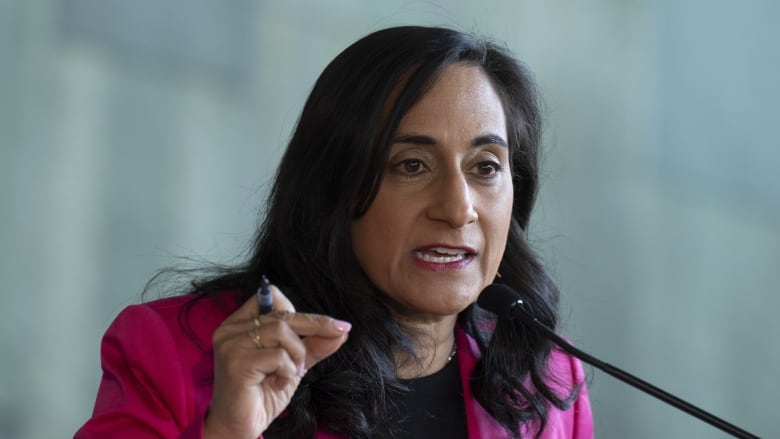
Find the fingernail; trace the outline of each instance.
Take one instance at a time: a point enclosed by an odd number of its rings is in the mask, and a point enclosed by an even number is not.
[[[306,374],[307,370],[304,365],[304,363],[300,363],[298,366],[297,373],[298,376],[302,378],[305,374]]]
[[[351,323],[345,321],[334,319],[332,322],[333,326],[340,331],[345,332],[349,331],[352,327]]]

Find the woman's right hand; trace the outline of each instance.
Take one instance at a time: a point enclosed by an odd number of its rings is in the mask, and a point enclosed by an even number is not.
[[[214,387],[212,399],[204,423],[204,438],[257,438],[286,407],[306,371],[318,362],[337,351],[347,339],[351,324],[322,315],[296,313],[292,303],[276,288],[272,286],[275,312],[258,316],[259,308],[257,298],[253,296],[223,322],[213,335],[214,363]]]

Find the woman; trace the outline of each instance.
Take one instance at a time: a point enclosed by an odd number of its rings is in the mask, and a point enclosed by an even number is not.
[[[474,304],[481,290],[497,279],[524,293],[525,302],[542,323],[556,327],[558,291],[526,241],[525,232],[536,194],[540,120],[537,99],[530,74],[504,50],[494,44],[443,28],[403,27],[380,30],[356,42],[332,61],[315,84],[279,168],[253,254],[245,264],[194,284],[195,293],[129,307],[119,315],[105,335],[102,348],[104,374],[93,416],[75,437],[159,437],[252,438],[259,437],[501,437],[592,438],[590,409],[580,363],[555,350],[538,332],[518,321],[498,319]],[[272,282],[274,312],[260,315],[254,294],[264,273]]]

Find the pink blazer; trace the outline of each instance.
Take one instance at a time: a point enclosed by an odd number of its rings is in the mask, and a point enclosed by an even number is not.
[[[100,438],[134,439],[146,437],[192,439],[202,438],[203,421],[213,390],[213,361],[211,339],[213,331],[238,305],[237,297],[228,293],[198,301],[188,315],[192,333],[185,332],[180,323],[179,312],[195,296],[179,296],[128,307],[121,312],[107,330],[101,343],[102,376],[92,417],[74,434],[77,439]],[[468,379],[479,357],[475,341],[459,328],[456,334],[458,349],[457,355],[463,386],[468,438],[509,438],[508,434],[474,399],[469,390]],[[569,410],[550,409],[547,426],[541,437],[545,439],[587,439],[593,437],[592,416],[586,389],[584,385],[579,397]],[[550,364],[552,371],[565,384],[584,382],[583,369],[578,361],[560,352],[553,352]],[[318,433],[317,438],[339,438],[329,433]]]

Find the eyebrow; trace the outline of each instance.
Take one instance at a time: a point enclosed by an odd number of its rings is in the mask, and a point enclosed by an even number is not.
[[[409,135],[403,135],[396,137],[393,141],[393,143],[403,143],[421,145],[436,145],[438,142],[432,136],[411,134]],[[496,144],[507,147],[508,143],[501,136],[494,134],[484,134],[473,139],[470,146],[480,146],[490,144]]]

